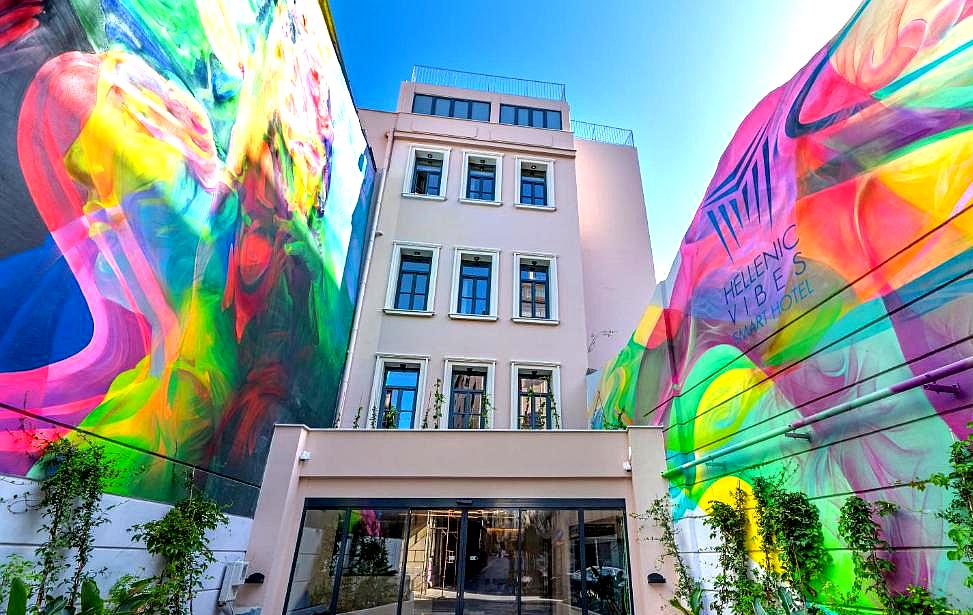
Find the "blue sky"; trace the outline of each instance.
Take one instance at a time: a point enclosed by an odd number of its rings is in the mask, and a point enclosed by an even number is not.
[[[565,83],[573,118],[633,129],[638,147],[657,277],[665,276],[722,152],[744,115],[770,90],[786,81],[841,28],[857,7],[859,0],[619,0],[540,2],[505,0],[470,2],[398,0],[330,0],[338,35],[356,103],[365,108],[394,110],[399,82],[409,78],[413,63]]]

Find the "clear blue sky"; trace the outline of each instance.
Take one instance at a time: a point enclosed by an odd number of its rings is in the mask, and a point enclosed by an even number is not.
[[[859,0],[569,0],[541,2],[502,0],[475,2],[397,0],[330,0],[356,104],[366,108],[393,110],[400,81],[409,79],[413,63],[565,83],[573,118],[633,129],[638,147],[657,277],[665,276],[722,152],[744,115],[769,91],[787,80],[841,28],[857,7]]]

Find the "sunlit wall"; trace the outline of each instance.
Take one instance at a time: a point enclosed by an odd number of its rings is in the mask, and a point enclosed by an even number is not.
[[[259,481],[274,422],[300,422],[315,426],[332,425],[358,287],[374,168],[329,30],[327,7],[310,0],[50,0],[25,3],[0,15],[0,210],[4,216],[0,245],[0,447],[0,473],[27,474],[46,442],[63,436],[78,437],[71,425],[110,438],[109,449],[125,470],[121,493],[167,499],[180,466],[150,453],[251,482]]]
[[[653,424],[665,428],[668,465],[673,468],[823,410],[973,355],[973,211],[973,14],[973,3],[944,1],[866,0],[845,28],[790,81],[766,96],[743,121],[727,148],[682,243],[677,260],[625,349],[605,369],[591,409],[594,426]],[[919,386],[802,429],[811,442],[779,436],[675,474],[671,482],[684,552],[697,574],[713,577],[715,558],[703,518],[712,499],[728,500],[738,483],[746,490],[755,477],[785,473],[787,488],[806,492],[820,509],[834,562],[821,584],[820,600],[850,589],[853,565],[836,533],[837,511],[848,494],[894,502],[902,508],[882,524],[894,547],[895,585],[921,584],[961,605],[973,603],[973,594],[962,584],[968,570],[945,556],[950,542],[935,512],[944,508],[948,495],[938,487],[919,491],[903,484],[947,468],[949,444],[969,433],[970,397],[927,391]],[[971,371],[943,381],[973,389]]]

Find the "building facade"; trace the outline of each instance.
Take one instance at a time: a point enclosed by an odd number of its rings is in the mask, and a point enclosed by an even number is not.
[[[575,123],[590,139],[583,139],[571,131],[570,109],[560,85],[491,78],[417,66],[413,80],[401,84],[396,112],[360,111],[362,123],[382,176],[372,245],[339,408],[339,427],[414,429],[576,429],[588,426],[586,374],[622,348],[623,336],[613,333],[633,328],[654,286],[652,261],[637,156],[629,131]],[[466,88],[438,85],[461,82]],[[627,241],[613,241],[621,231]]]

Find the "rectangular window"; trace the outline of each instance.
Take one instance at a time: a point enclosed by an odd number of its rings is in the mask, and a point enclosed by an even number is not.
[[[560,130],[562,127],[561,112],[556,110],[542,109],[509,105],[501,105],[500,112],[500,123],[505,124]]]
[[[425,311],[427,307],[431,269],[432,257],[427,255],[402,255],[400,262],[399,276],[395,302],[395,309]]]
[[[344,547],[344,563],[341,573],[335,613],[355,613],[388,611],[394,613],[398,603],[404,544],[407,538],[406,533],[408,510],[387,510],[362,508],[350,510],[350,522]]]
[[[457,310],[458,314],[475,315],[490,315],[491,309],[491,300],[492,262],[479,256],[471,256],[462,260],[460,264]]]
[[[415,167],[413,179],[413,194],[428,195],[439,196],[442,174],[443,160],[417,155],[415,163]]]
[[[536,370],[519,370],[518,375],[518,428],[528,430],[540,430],[560,428],[559,421],[556,411],[550,373]]]
[[[480,121],[490,121],[490,103],[482,101],[469,100],[419,94],[415,94],[413,99],[412,112],[417,114],[432,115],[462,119],[470,119]]]
[[[476,200],[493,201],[495,198],[495,193],[497,169],[496,161],[492,159],[482,158],[471,158],[468,163],[466,198]]]
[[[547,206],[547,192],[546,169],[523,169],[521,172],[520,203],[526,205]]]
[[[450,388],[449,429],[486,429],[489,423],[489,408],[486,401],[487,373],[487,368],[465,367],[455,367],[450,377],[451,386]]]
[[[382,429],[409,429],[413,427],[417,403],[420,371],[418,366],[403,364],[386,365],[383,381],[382,406],[379,410],[381,414],[376,418],[377,426]]]
[[[521,318],[529,318],[546,319],[550,318],[550,312],[548,308],[549,286],[549,267],[545,264],[537,264],[536,259],[532,265],[530,261],[522,261],[520,268],[520,308],[519,312]]]
[[[587,609],[590,614],[606,614],[610,613],[625,614],[632,613],[631,594],[625,527],[625,517],[623,511],[613,510],[585,510],[583,514],[584,522],[584,557],[586,568],[586,583],[588,590]]]

